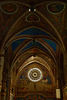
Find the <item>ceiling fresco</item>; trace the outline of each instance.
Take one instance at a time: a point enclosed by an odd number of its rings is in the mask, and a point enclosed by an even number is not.
[[[39,10],[44,13],[45,12],[46,12],[44,16],[46,15],[46,17],[52,21],[58,30],[60,30],[61,34],[62,33],[62,29],[64,25],[64,21],[65,19],[64,18],[65,14],[66,4],[58,2],[49,2],[51,3],[46,4],[48,3],[45,3],[39,7],[38,8],[38,12]],[[47,5],[47,9],[46,7]],[[58,25],[57,26],[57,24],[58,24]]]
[[[27,39],[19,39],[13,42],[12,42],[11,46],[12,44],[12,52],[24,41]]]
[[[56,43],[52,41],[47,39],[43,39],[44,41],[50,45],[55,52],[56,52],[57,43],[56,45]]]
[[[20,36],[21,38],[21,35],[24,36],[30,37],[30,35],[35,36],[35,39],[37,35],[38,36],[45,36],[43,35],[51,37],[51,35],[37,28],[32,27],[32,28],[25,30],[15,36],[18,36],[16,37]],[[29,42],[31,43],[27,43],[27,44],[20,52],[20,53],[25,50],[31,48],[32,46],[36,46],[48,51],[42,44],[37,41],[32,42],[34,41]],[[24,39],[20,39],[16,38],[19,40],[15,40],[15,41],[11,43],[12,47],[12,51],[13,53],[15,49],[20,45],[21,45],[21,42],[22,44],[25,39],[26,41],[26,37],[22,38]],[[52,49],[56,52],[56,50],[57,44],[54,42],[48,39],[41,39],[44,41],[48,44],[49,44]],[[42,38],[43,38],[44,37],[42,37]]]
[[[20,4],[20,5],[14,2],[11,2],[7,1],[5,2],[1,2],[0,5],[0,12],[1,16],[0,17],[1,23],[2,23],[0,27],[2,28],[0,28],[1,32],[0,34],[1,38],[1,43],[3,39],[7,34],[7,30],[8,32],[10,28],[17,19],[15,19],[19,17],[18,16],[20,17],[22,13],[23,14],[24,13],[26,9],[23,8],[25,8],[23,4]],[[7,6],[7,7],[6,8],[6,6]],[[23,6],[23,7],[22,8],[22,6]],[[27,8],[27,7],[26,6],[26,8]]]
[[[52,36],[46,32],[43,31],[43,30],[33,27],[29,29],[27,29],[16,35],[16,36],[23,35],[33,35],[31,36],[41,35]]]
[[[1,2],[0,6],[2,7],[0,7],[1,13],[1,17],[0,15],[1,19],[0,19],[2,24],[1,25],[1,34],[0,32],[1,36],[0,38],[3,39],[4,37],[7,33],[7,32],[11,26],[16,21],[19,16],[20,18],[21,13],[22,14],[27,10],[28,12],[28,7],[30,7],[25,5],[25,4],[17,2],[11,2],[13,3],[6,1],[8,2]],[[60,30],[61,34],[62,32],[62,27],[64,26],[64,22],[65,18],[64,20],[66,5],[64,3],[56,2],[45,2],[41,5],[43,6],[36,6],[37,11],[38,13],[40,9],[40,12],[44,14],[44,11],[45,13],[46,11],[45,16],[52,21],[58,30]],[[28,15],[26,18],[28,23],[30,19],[31,22],[35,20],[35,23],[39,21],[40,19],[36,13],[37,12],[28,14]],[[49,12],[52,12],[50,7],[53,7],[52,10],[53,8],[56,13],[57,11],[57,14],[53,15],[54,14]],[[29,20],[30,15],[31,17]],[[35,16],[38,18],[33,17]],[[32,16],[33,13],[34,16]],[[47,23],[46,25],[48,25]],[[49,8],[49,11],[48,10]],[[41,19],[42,21],[42,18]]]
[[[31,47],[36,46],[41,48],[45,50],[47,50],[45,47],[38,42],[36,40],[35,42],[31,41],[28,45],[21,50],[21,52],[25,50],[30,48]]]
[[[1,9],[4,13],[8,14],[12,14],[16,13],[18,9],[18,5],[14,3],[10,3],[4,2],[6,3],[1,4]]]
[[[57,14],[62,13],[65,9],[65,4],[64,3],[56,2],[52,2],[54,3],[49,3],[47,6],[47,10],[52,14]]]

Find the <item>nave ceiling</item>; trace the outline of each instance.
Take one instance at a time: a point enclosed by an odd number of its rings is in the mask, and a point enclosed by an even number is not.
[[[18,87],[16,88],[23,88],[23,91],[21,92],[30,92],[29,86],[31,83],[32,89],[31,91],[34,91],[35,86],[34,82],[31,82],[26,75],[26,77],[25,77],[23,73],[25,73],[27,76],[27,72],[26,69],[29,70],[32,68],[36,67],[42,70],[42,74],[43,72],[44,74],[41,80],[37,83],[35,84],[40,84],[42,85],[41,90],[43,91],[44,84],[49,88],[50,86],[50,84],[52,88],[56,86],[57,82],[58,75],[58,71],[57,71],[60,61],[63,55],[64,62],[64,66],[67,66],[66,60],[67,52],[67,5],[65,0],[64,2],[60,0],[37,0],[32,1],[32,0],[19,0],[12,1],[14,0],[8,0],[6,1],[0,0],[0,49],[1,61],[3,60],[2,57],[4,57],[5,63],[4,68],[3,66],[3,62],[1,62],[1,73],[0,78],[1,76],[0,84],[2,80],[2,73],[8,73],[9,75],[11,74],[12,81],[12,85],[16,85],[16,83]],[[23,87],[18,84],[24,84],[24,81],[26,85],[22,85],[25,87]],[[9,61],[9,68],[7,68],[7,66]],[[55,92],[51,90],[47,92]],[[16,76],[13,78],[13,73]],[[46,82],[42,79],[48,80]],[[16,92],[20,91],[20,89]],[[38,89],[35,90],[39,91]],[[46,76],[46,78],[43,77]],[[16,80],[13,80],[15,79],[16,77]],[[23,78],[24,76],[25,78]],[[46,83],[42,83],[44,82]],[[43,71],[44,69],[44,72]]]

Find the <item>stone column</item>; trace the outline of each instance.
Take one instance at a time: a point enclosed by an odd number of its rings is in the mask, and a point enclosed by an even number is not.
[[[57,79],[56,84],[56,100],[61,100],[61,94],[59,85],[59,81]]]
[[[1,94],[1,100],[4,100],[6,91],[6,81],[4,81],[6,80],[2,81],[2,85]]]
[[[11,78],[12,77],[8,76],[6,84],[6,95],[5,100],[10,100],[10,90],[11,82]]]
[[[10,67],[10,57],[11,59],[10,54],[10,50],[7,48],[5,48],[4,61],[3,76],[4,76],[3,79],[4,81],[5,79],[6,85],[5,96],[5,100],[10,100],[10,90],[11,80]],[[4,85],[2,85],[2,88],[4,88]],[[4,73],[5,73],[5,74],[4,75]],[[3,83],[3,82],[2,81],[2,83]]]
[[[63,100],[63,86],[65,85],[64,72],[63,57],[63,56],[62,52],[60,52],[58,65],[58,89],[61,89],[57,91],[60,93],[60,100]]]

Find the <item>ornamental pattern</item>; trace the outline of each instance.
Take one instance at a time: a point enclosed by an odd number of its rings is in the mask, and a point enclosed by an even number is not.
[[[42,78],[42,71],[38,68],[33,68],[29,70],[28,73],[28,78],[33,82],[37,82],[41,80]]]

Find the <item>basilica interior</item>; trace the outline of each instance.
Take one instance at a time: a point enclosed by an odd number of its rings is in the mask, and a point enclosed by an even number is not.
[[[66,0],[0,0],[0,100],[67,100],[67,5]]]

